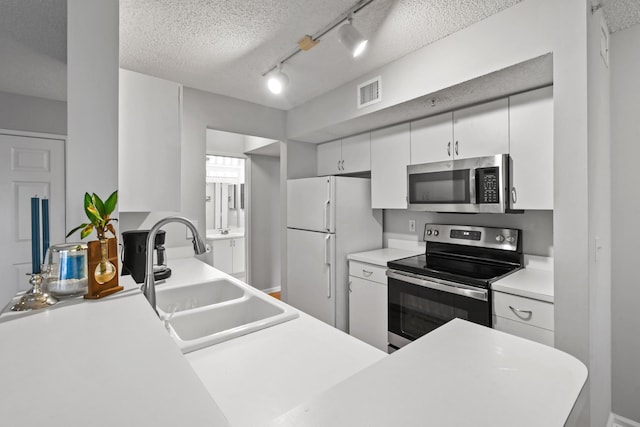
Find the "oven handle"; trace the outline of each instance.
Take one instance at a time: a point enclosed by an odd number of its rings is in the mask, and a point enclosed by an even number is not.
[[[445,284],[423,279],[421,278],[392,270],[387,270],[386,275],[390,278],[402,281],[416,285],[453,294],[459,295],[483,301],[488,301],[488,290],[480,289],[472,289],[455,284]]]

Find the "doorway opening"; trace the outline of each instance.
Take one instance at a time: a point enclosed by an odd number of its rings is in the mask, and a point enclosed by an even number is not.
[[[212,248],[208,261],[214,267],[224,272],[235,276],[244,281],[246,277],[245,242],[245,158],[214,155],[207,154],[206,159],[206,180],[205,211],[207,238],[207,242]]]

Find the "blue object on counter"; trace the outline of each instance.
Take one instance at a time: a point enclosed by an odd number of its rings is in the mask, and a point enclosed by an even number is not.
[[[40,273],[41,269],[40,262],[40,199],[34,196],[31,200],[31,229],[32,251],[32,274]]]
[[[48,199],[42,199],[42,259],[45,260],[46,254],[50,244],[49,229],[49,203]]]

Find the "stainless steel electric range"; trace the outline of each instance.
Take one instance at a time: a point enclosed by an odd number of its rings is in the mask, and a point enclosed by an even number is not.
[[[425,254],[388,262],[388,336],[390,353],[455,318],[459,318],[492,327],[491,283],[521,268],[523,264],[522,241],[522,231],[515,229],[452,225],[426,224],[423,239],[426,243]]]

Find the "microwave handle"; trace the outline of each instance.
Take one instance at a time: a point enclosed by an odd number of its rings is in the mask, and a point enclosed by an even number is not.
[[[469,184],[470,200],[471,204],[475,204],[474,205],[479,203],[478,198],[476,182],[477,171],[473,168],[469,168]]]

